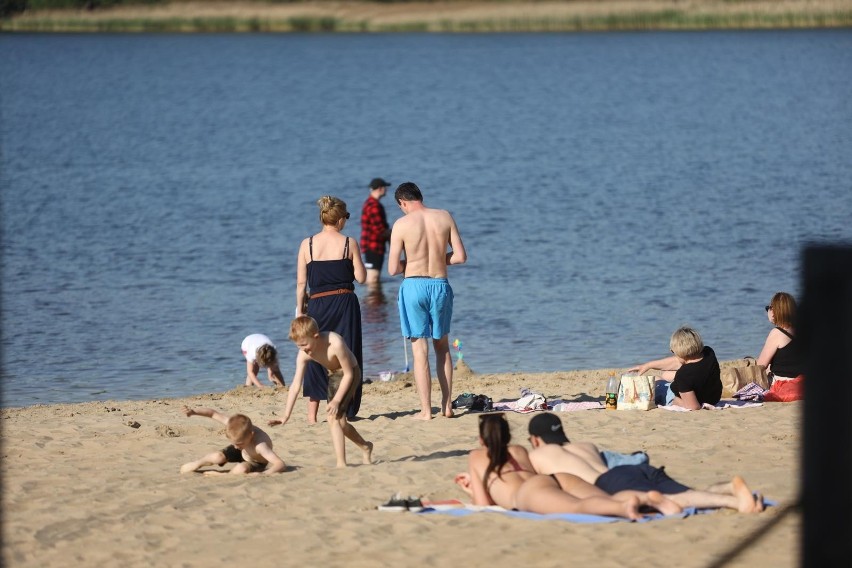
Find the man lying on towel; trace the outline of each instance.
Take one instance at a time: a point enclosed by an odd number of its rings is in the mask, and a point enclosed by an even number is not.
[[[709,508],[729,508],[744,513],[756,513],[764,510],[763,496],[759,494],[755,496],[741,477],[735,476],[731,481],[716,484],[704,490],[694,490],[670,478],[662,468],[655,468],[646,463],[638,465],[624,465],[608,468],[596,446],[590,443],[571,443],[565,435],[560,418],[553,413],[541,413],[532,418],[528,428],[533,449],[529,454],[530,461],[537,473],[547,475],[558,473],[570,473],[610,494],[623,490],[658,491],[682,507]]]

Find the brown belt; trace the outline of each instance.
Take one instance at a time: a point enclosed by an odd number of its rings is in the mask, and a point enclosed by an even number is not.
[[[334,290],[313,294],[310,294],[309,299],[314,299],[332,295],[336,295],[349,293],[353,293],[353,290],[347,289],[338,289]]]

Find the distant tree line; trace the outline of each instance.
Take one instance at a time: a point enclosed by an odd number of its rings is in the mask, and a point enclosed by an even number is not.
[[[68,9],[81,9],[94,10],[99,8],[116,6],[121,5],[139,5],[162,4],[167,3],[167,0],[0,0],[0,17],[6,17],[29,10]]]
[[[0,0],[0,18],[6,18],[18,13],[28,10],[71,9],[78,9],[95,10],[99,8],[104,8],[123,5],[140,5],[167,4],[170,0]],[[398,3],[409,2],[414,0],[372,0],[381,3]],[[264,0],[270,3],[290,3],[296,2],[300,0]]]

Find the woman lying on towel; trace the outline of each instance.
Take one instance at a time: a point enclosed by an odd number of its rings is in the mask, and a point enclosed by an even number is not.
[[[640,507],[649,507],[666,514],[675,514],[681,512],[681,507],[658,492],[622,491],[611,496],[594,486],[571,474],[540,475],[535,473],[524,447],[509,443],[511,438],[509,424],[502,413],[482,414],[479,421],[480,448],[472,450],[469,455],[468,472],[458,474],[455,479],[456,483],[473,498],[473,505],[497,505],[507,509],[543,514],[560,513],[575,513],[622,517],[635,520],[642,516],[639,512]]]

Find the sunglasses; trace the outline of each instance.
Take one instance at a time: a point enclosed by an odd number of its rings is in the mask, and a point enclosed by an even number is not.
[[[348,211],[345,216],[345,219],[349,220],[351,215]]]
[[[771,310],[772,309],[770,305],[766,305],[765,307],[765,311],[767,312]]]

